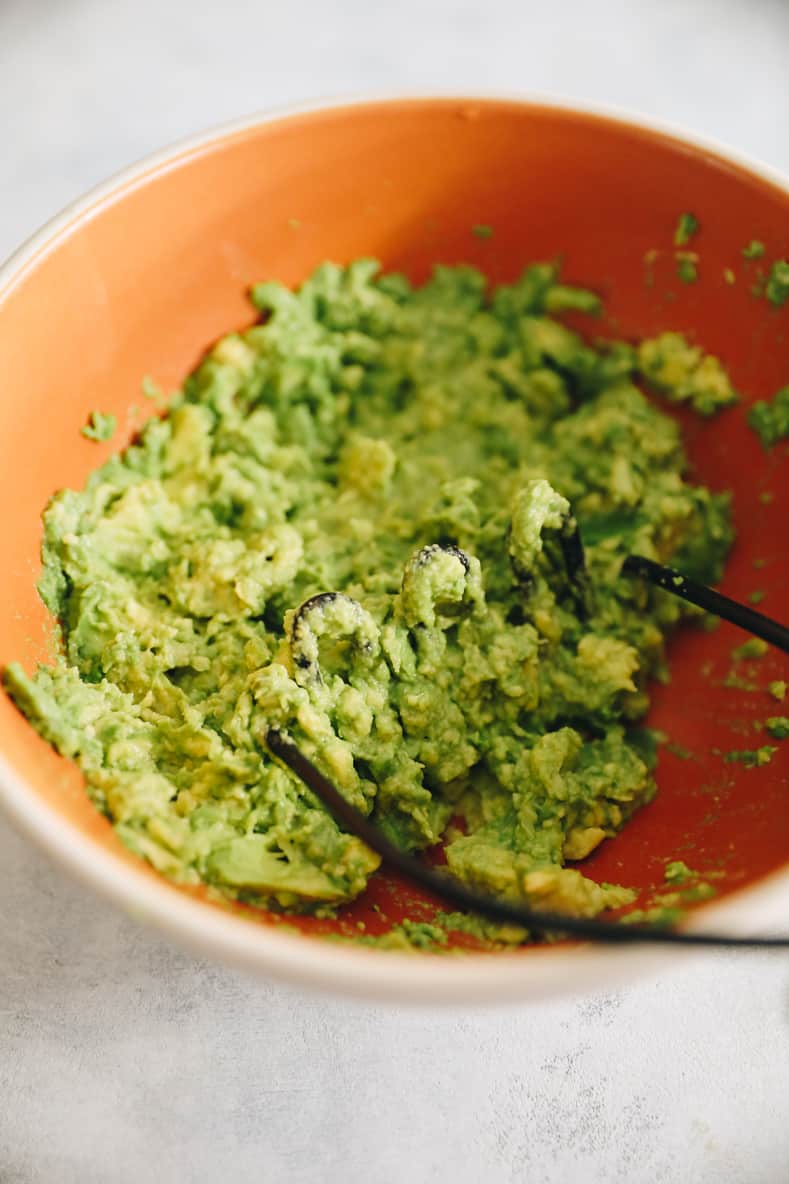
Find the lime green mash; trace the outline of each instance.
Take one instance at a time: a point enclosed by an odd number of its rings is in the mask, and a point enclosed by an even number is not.
[[[162,417],[149,420],[135,443],[93,472],[83,490],[59,492],[46,509],[41,594],[61,626],[62,656],[30,677],[12,663],[6,686],[36,729],[83,769],[89,793],[126,845],[169,877],[284,909],[328,909],[361,893],[379,861],[357,838],[343,832],[304,786],[266,751],[267,730],[281,728],[394,841],[413,852],[444,841],[450,872],[483,890],[588,915],[632,899],[627,889],[594,883],[575,867],[655,792],[647,747],[633,726],[648,708],[647,680],[665,675],[664,638],[686,611],[678,600],[618,573],[630,551],[672,563],[702,581],[718,578],[731,538],[726,497],[689,483],[678,427],[638,386],[709,413],[735,398],[720,363],[672,332],[645,343],[591,346],[555,318],[566,310],[595,311],[594,294],[560,284],[554,266],[534,265],[517,282],[488,294],[484,277],[469,267],[440,268],[421,289],[361,259],[347,267],[323,264],[297,293],[266,283],[252,293],[263,322],[217,343]],[[573,511],[589,556],[587,582],[570,580],[561,541]]]

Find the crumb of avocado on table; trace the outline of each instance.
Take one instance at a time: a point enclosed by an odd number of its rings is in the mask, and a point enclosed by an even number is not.
[[[748,412],[747,419],[748,424],[758,436],[765,450],[769,451],[777,442],[789,436],[789,386],[783,386],[769,401],[761,400],[754,402]]]
[[[81,434],[86,438],[98,442],[105,442],[110,440],[114,434],[117,426],[116,417],[112,414],[106,414],[94,409],[90,414],[87,424],[81,428]]]
[[[674,242],[675,246],[680,247],[685,246],[699,230],[699,223],[696,217],[690,212],[683,212],[680,216],[674,234]]]
[[[734,271],[730,268],[725,268],[723,272],[724,281],[728,285],[733,286],[736,282],[736,276]]]
[[[781,259],[773,262],[768,275],[765,288],[765,294],[768,301],[777,307],[782,307],[789,298],[789,261]]]
[[[765,598],[766,592],[762,589],[754,589],[748,596],[748,600],[752,605],[757,606],[762,603]]]
[[[783,680],[774,680],[769,683],[768,692],[776,701],[782,702],[786,696],[787,690],[787,683]]]
[[[565,310],[597,311],[599,297],[561,282],[556,265],[534,264],[515,282],[492,289],[472,267],[440,267],[422,288],[360,259],[346,267],[325,263],[296,291],[268,282],[252,290],[262,322],[219,340],[160,416],[151,417],[133,443],[91,474],[82,491],[62,490],[45,509],[42,598],[62,627],[62,654],[31,676],[11,663],[4,680],[18,706],[58,751],[80,763],[91,798],[130,849],[176,882],[204,883],[212,893],[282,910],[329,912],[362,893],[380,861],[357,837],[347,834],[265,746],[269,728],[280,728],[394,842],[412,853],[443,842],[450,872],[478,890],[586,916],[633,902],[629,887],[597,883],[573,865],[615,835],[655,792],[653,752],[635,726],[649,705],[649,679],[666,674],[665,639],[692,611],[670,594],[618,575],[631,551],[674,565],[705,583],[719,580],[732,537],[728,496],[689,482],[679,427],[638,386],[710,414],[736,398],[721,363],[673,332],[639,344],[590,344],[553,315]],[[584,614],[561,561],[553,525],[569,503],[582,529],[594,599]]]
[[[742,248],[742,256],[747,260],[757,260],[764,256],[766,249],[763,242],[755,239]]]
[[[489,239],[493,237],[493,229],[491,226],[484,224],[477,224],[472,227],[472,234],[479,239]]]
[[[764,726],[766,731],[774,738],[781,740],[789,737],[789,718],[782,716],[775,716],[767,719]]]

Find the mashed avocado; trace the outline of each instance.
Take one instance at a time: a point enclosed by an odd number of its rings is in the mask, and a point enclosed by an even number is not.
[[[679,429],[635,384],[709,413],[735,397],[720,364],[673,332],[646,343],[591,346],[550,314],[598,308],[596,296],[559,283],[554,266],[532,265],[518,282],[487,293],[485,277],[469,267],[439,268],[420,289],[364,259],[345,267],[323,264],[296,293],[271,282],[253,290],[262,323],[218,342],[162,417],[150,419],[132,445],[93,473],[82,491],[59,492],[45,510],[41,595],[60,624],[63,656],[29,676],[15,663],[6,669],[6,687],[38,731],[84,770],[88,792],[127,846],[178,882],[205,882],[221,893],[287,909],[326,909],[360,894],[379,859],[338,827],[311,793],[266,751],[267,729],[280,728],[392,839],[412,852],[443,842],[452,873],[485,891],[585,915],[630,901],[628,890],[596,883],[566,863],[583,859],[654,795],[651,760],[632,724],[646,712],[648,678],[665,676],[664,637],[688,610],[676,598],[619,575],[623,557],[633,550],[712,582],[719,576],[731,537],[726,497],[688,483]],[[573,571],[567,532],[571,506],[587,547],[588,573]]]
[[[758,400],[749,409],[747,420],[748,424],[759,437],[766,452],[778,442],[789,436],[789,386],[785,386],[776,392],[771,400]]]
[[[111,439],[117,427],[116,416],[109,414],[105,414],[95,409],[90,415],[88,422],[81,430],[81,434],[86,438],[99,442],[104,442]]]

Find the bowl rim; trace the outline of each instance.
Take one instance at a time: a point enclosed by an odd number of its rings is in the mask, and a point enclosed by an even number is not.
[[[464,953],[459,971],[456,958],[385,951],[313,938],[250,921],[190,897],[169,882],[119,860],[28,789],[26,783],[0,753],[0,800],[12,822],[76,877],[110,899],[134,919],[149,923],[183,946],[267,978],[346,996],[412,1005],[504,1003],[610,987],[616,983],[668,968],[673,961],[701,956],[697,950],[638,946],[604,948],[587,944],[547,948],[523,961],[523,953]],[[463,104],[505,103],[593,117],[631,129],[656,134],[733,165],[789,194],[789,176],[780,170],[711,138],[689,133],[684,128],[618,107],[538,92],[475,91],[471,95],[454,90],[412,91],[406,89],[313,99],[245,116],[182,138],[123,169],[87,191],[45,223],[0,266],[0,315],[4,300],[34,265],[83,222],[154,175],[159,175],[220,143],[268,124],[299,117],[379,105],[434,102]],[[695,915],[689,927],[700,931],[725,928],[732,933],[767,933],[789,914],[789,860],[787,866]]]

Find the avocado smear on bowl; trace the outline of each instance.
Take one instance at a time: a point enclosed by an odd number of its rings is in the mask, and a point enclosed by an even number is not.
[[[343,832],[306,787],[269,755],[264,738],[272,726],[288,733],[314,763],[394,841],[412,852],[442,843],[451,873],[480,890],[583,916],[631,902],[630,889],[596,883],[574,867],[655,793],[649,751],[635,725],[648,709],[647,680],[666,677],[664,638],[690,610],[675,598],[618,574],[625,555],[637,551],[710,583],[719,577],[731,539],[727,497],[689,483],[679,429],[636,385],[708,414],[736,398],[721,364],[674,332],[640,343],[588,343],[556,318],[565,311],[595,312],[595,294],[561,284],[555,265],[533,264],[517,282],[489,291],[484,276],[468,266],[439,267],[422,288],[364,258],[344,267],[325,263],[295,292],[270,282],[252,290],[262,323],[221,340],[134,442],[91,474],[83,490],[58,492],[45,510],[41,596],[59,623],[61,656],[29,676],[14,662],[4,672],[7,690],[40,733],[84,771],[88,793],[128,847],[176,882],[204,883],[221,895],[284,910],[327,912],[362,893],[379,860],[359,839]],[[571,505],[586,545],[590,595],[585,613],[559,559],[555,528]]]

